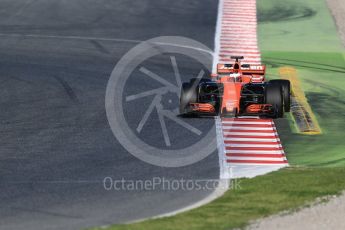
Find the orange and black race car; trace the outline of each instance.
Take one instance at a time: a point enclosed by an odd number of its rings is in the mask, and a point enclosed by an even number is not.
[[[265,79],[266,65],[257,65],[241,64],[242,56],[236,56],[230,58],[235,59],[234,64],[217,64],[217,74],[212,74],[210,78],[193,78],[188,82],[182,84],[180,99],[180,115],[231,116],[231,117],[242,116],[248,116],[252,115],[259,116],[265,116],[275,118],[283,117],[284,112],[290,112],[290,82],[287,80],[273,80],[266,82]]]

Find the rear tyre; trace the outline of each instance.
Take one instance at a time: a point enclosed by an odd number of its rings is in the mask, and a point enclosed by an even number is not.
[[[182,115],[187,113],[188,111],[188,107],[190,103],[196,103],[197,101],[197,87],[193,89],[192,86],[192,84],[188,83],[183,83],[182,85],[180,97],[179,112]]]
[[[268,83],[265,89],[265,103],[267,104],[271,104],[275,109],[275,118],[279,118],[283,117],[284,114],[283,99],[282,87],[278,84],[274,84]]]
[[[274,84],[279,84],[282,88],[283,93],[283,97],[284,111],[286,112],[290,112],[291,104],[291,85],[289,80],[284,80],[281,79],[277,80],[273,80],[269,81],[269,83]]]

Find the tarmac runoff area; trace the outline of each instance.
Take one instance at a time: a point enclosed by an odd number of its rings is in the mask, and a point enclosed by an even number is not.
[[[345,214],[345,193],[338,197],[332,197],[328,203],[320,203],[314,206],[307,208],[305,208],[291,215],[283,214],[270,217],[263,220],[248,227],[247,230],[273,229],[278,230],[306,230],[304,229],[312,230],[335,229],[345,229],[344,212]]]
[[[335,20],[338,30],[340,36],[342,39],[344,47],[345,45],[345,1],[341,0],[327,0],[328,5]]]

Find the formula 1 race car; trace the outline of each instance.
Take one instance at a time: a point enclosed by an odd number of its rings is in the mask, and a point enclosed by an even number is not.
[[[217,74],[212,74],[210,78],[193,78],[188,82],[182,84],[179,109],[181,115],[188,115],[215,116],[219,115],[223,117],[252,116],[263,116],[275,118],[282,118],[285,112],[290,112],[290,82],[287,80],[273,80],[266,82],[265,79],[266,65],[257,65],[241,64],[242,56],[235,56],[231,59],[235,59],[234,64],[217,64]]]

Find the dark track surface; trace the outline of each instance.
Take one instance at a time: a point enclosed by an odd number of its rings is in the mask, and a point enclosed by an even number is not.
[[[212,49],[217,11],[217,2],[212,0],[179,0],[175,1],[159,0],[118,0],[114,1],[96,0],[0,0],[0,147],[0,229],[81,229],[87,227],[118,223],[151,216],[175,210],[197,201],[208,195],[212,191],[164,191],[159,189],[152,191],[106,191],[103,187],[102,181],[107,175],[116,179],[124,178],[133,180],[160,177],[172,179],[190,178],[195,179],[218,178],[219,171],[217,153],[212,154],[202,161],[187,167],[171,169],[152,166],[137,159],[125,151],[112,134],[105,115],[104,100],[106,85],[112,70],[119,59],[137,43],[124,40],[144,40],[158,36],[176,35],[196,39]],[[147,135],[159,139],[160,127],[154,117]],[[155,72],[170,74],[163,62],[155,62]],[[181,68],[194,74],[198,72],[198,68],[187,62]],[[185,145],[192,141],[191,135],[181,134]],[[107,41],[95,38],[125,39],[122,41]],[[210,122],[202,119],[197,121],[200,124]]]

